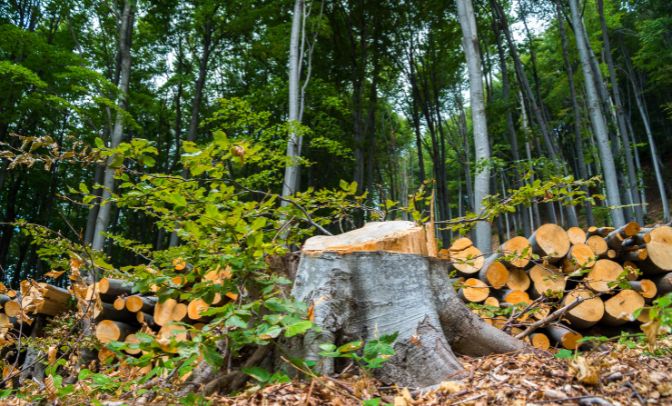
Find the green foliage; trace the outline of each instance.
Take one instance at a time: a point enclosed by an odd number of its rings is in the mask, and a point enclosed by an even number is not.
[[[321,350],[320,355],[326,357],[351,359],[358,365],[366,370],[370,370],[380,368],[382,364],[395,354],[393,346],[399,333],[389,334],[376,339],[365,342],[360,340],[347,343],[337,347],[336,345],[329,343],[319,345]]]

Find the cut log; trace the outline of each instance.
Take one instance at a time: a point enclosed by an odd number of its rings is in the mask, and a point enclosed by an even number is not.
[[[653,280],[656,285],[659,295],[662,296],[672,292],[672,272],[657,277],[653,279]]]
[[[496,307],[498,308],[500,305],[499,300],[495,297],[490,296],[484,300],[483,304],[487,306]]]
[[[97,323],[95,331],[95,336],[101,343],[105,344],[114,341],[123,341],[129,333],[130,334],[134,329],[130,326],[122,322],[111,320],[103,320]]]
[[[529,296],[527,292],[520,290],[504,290],[500,292],[502,301],[509,304],[513,305],[520,304],[530,304],[532,301]]]
[[[463,275],[469,276],[478,272],[482,269],[485,259],[480,250],[474,246],[470,239],[462,237],[454,242],[449,249],[450,257],[454,268]]]
[[[646,260],[648,257],[648,252],[646,248],[641,248],[629,251],[623,253],[621,256],[627,260],[635,262],[640,262]]]
[[[603,238],[607,236],[610,232],[614,231],[615,227],[600,227],[590,226],[588,230],[587,234],[589,237],[594,235],[599,236]]]
[[[125,304],[126,300],[125,298],[120,296],[121,297],[117,297],[112,304],[115,310],[116,310],[120,311],[125,309],[126,308]]]
[[[62,304],[67,308],[72,300],[72,294],[65,289],[52,285],[45,283],[38,283],[42,296],[50,301]]]
[[[160,345],[161,349],[172,354],[177,352],[177,348],[175,348],[174,343],[179,342],[186,341],[188,338],[188,332],[186,327],[178,324],[170,323],[161,328],[157,335],[157,340]]]
[[[188,307],[186,304],[182,303],[177,303],[173,308],[172,312],[170,318],[171,316],[172,321],[182,321],[187,315],[188,311]]]
[[[598,292],[609,292],[616,286],[611,286],[619,277],[624,270],[619,263],[606,259],[602,259],[597,261],[591,270],[584,279],[586,286],[592,290]]]
[[[488,257],[485,262],[479,273],[479,279],[484,282],[489,286],[495,289],[500,289],[505,285],[509,278],[509,271],[504,264],[498,261],[500,255],[496,253]]]
[[[531,291],[532,297],[537,298],[543,294],[550,297],[559,296],[565,291],[567,277],[555,267],[549,264],[550,265],[535,264],[529,271],[529,276],[532,282],[532,289]]]
[[[482,302],[490,295],[490,290],[486,283],[478,279],[470,278],[465,280],[459,292],[460,298],[467,302],[473,302],[475,303]]]
[[[509,289],[514,290],[526,291],[530,286],[530,279],[527,272],[523,269],[514,268],[510,270],[509,277],[506,283],[506,285]]]
[[[13,300],[9,301],[4,304],[4,308],[5,314],[9,317],[16,317],[20,315],[21,311],[21,304],[17,301],[19,300]]]
[[[594,235],[589,237],[586,241],[586,245],[588,245],[596,256],[601,257],[606,256],[608,250],[608,246],[604,238],[598,235]]]
[[[648,256],[646,260],[641,262],[640,266],[643,271],[648,274],[653,275],[672,271],[672,227],[666,226],[661,226],[653,229],[649,232],[651,239],[646,245],[647,252]]]
[[[133,295],[126,298],[125,306],[127,310],[134,313],[141,311],[147,313],[153,313],[157,300],[157,298],[153,297],[146,297],[138,295]]]
[[[170,298],[162,302],[157,302],[155,306],[153,316],[154,320],[157,325],[161,326],[165,325],[171,321],[173,321],[172,313],[178,302],[174,299]]]
[[[619,326],[635,319],[633,315],[635,311],[645,306],[645,299],[637,292],[631,289],[627,289],[621,291],[609,299],[605,301],[605,313],[602,321],[609,326]]]
[[[532,346],[543,350],[548,350],[550,347],[550,340],[546,334],[542,333],[534,333],[529,336]]]
[[[635,222],[630,222],[625,225],[614,230],[607,235],[605,239],[609,247],[617,251],[621,251],[624,247],[623,246],[625,240],[638,234],[641,228],[639,224]]]
[[[593,267],[597,259],[595,254],[587,244],[579,243],[579,244],[572,245],[563,261],[563,273],[571,274],[577,271],[588,269]]]
[[[574,289],[567,294],[563,299],[562,303],[563,307],[579,299],[584,300],[565,314],[565,318],[570,322],[573,327],[582,329],[591,327],[599,322],[603,318],[605,309],[604,303],[601,298],[596,296],[593,292],[587,289]]]
[[[204,311],[208,310],[209,306],[205,300],[200,298],[190,301],[187,307],[187,316],[192,320],[200,320]],[[484,297],[488,297],[488,292],[486,292]],[[476,280],[481,283],[483,282]],[[480,300],[484,300],[484,298]]]
[[[124,341],[127,344],[139,344],[140,340],[137,338],[135,334],[131,334],[127,335]],[[143,351],[139,348],[126,348],[124,351],[128,354],[132,355],[136,355],[141,353]]]
[[[649,231],[645,232],[641,232],[633,236],[628,238],[623,241],[622,246],[625,249],[636,247],[643,247],[651,241],[651,236]]]
[[[360,251],[381,251],[418,254],[428,256],[436,256],[436,244],[433,232],[433,227],[423,227],[409,221],[390,221],[386,222],[369,222],[362,228],[334,236],[315,236],[307,240],[302,250],[303,254],[308,255],[312,253],[335,252],[343,254]]]
[[[617,258],[618,254],[618,252],[617,251],[612,249],[608,249],[606,254],[606,258],[609,259],[613,259]]]
[[[396,354],[386,361],[382,367],[373,373],[382,381],[410,387],[426,387],[440,383],[452,374],[463,370],[452,351],[473,356],[479,356],[495,352],[508,352],[524,348],[525,344],[488,325],[471,312],[457,296],[448,277],[449,268],[445,261],[420,255],[385,252],[353,252],[343,254],[324,252],[302,255],[292,293],[295,298],[313,306],[314,322],[321,330],[308,332],[303,338],[303,358],[316,361],[320,373],[334,373],[334,359],[319,357],[319,345],[325,343],[341,344],[356,339],[366,340],[399,332],[394,347]]]
[[[571,227],[567,229],[567,234],[571,244],[575,245],[578,244],[584,244],[586,241],[587,237],[586,232],[582,229],[578,227]]]
[[[544,224],[535,231],[529,240],[534,252],[535,253],[543,257],[547,257],[550,262],[554,262],[565,257],[570,247],[570,242],[566,231],[560,226],[553,224]]]
[[[158,326],[155,322],[153,316],[147,313],[141,312],[140,312],[135,313],[135,314],[137,322],[144,325],[147,325],[148,327],[155,328]]]
[[[652,280],[646,279],[642,279],[638,281],[630,281],[628,282],[632,288],[634,290],[641,294],[642,296],[647,302],[651,300],[657,296],[658,290],[656,284]]]
[[[549,325],[546,329],[549,336],[560,346],[566,349],[575,350],[579,347],[579,340],[583,338],[581,334],[572,330],[565,326],[560,324],[555,324]]]
[[[108,278],[101,278],[98,282],[98,289],[99,293],[113,298],[113,299],[119,296],[131,295],[133,288],[133,284],[129,282],[123,280]]]
[[[513,267],[522,268],[526,267],[530,262],[532,255],[532,249],[529,240],[526,238],[519,235],[508,240],[501,245],[500,250],[504,257],[509,259],[504,262]]]
[[[623,262],[623,267],[624,269],[627,273],[626,277],[629,281],[633,281],[638,279],[639,277],[639,267],[636,263],[627,260]]]
[[[98,321],[105,320],[109,320],[120,321],[128,324],[132,324],[136,323],[136,317],[134,313],[131,313],[125,310],[120,311],[115,309],[113,305],[108,303],[102,302],[97,304],[93,308],[93,314],[94,320]]]

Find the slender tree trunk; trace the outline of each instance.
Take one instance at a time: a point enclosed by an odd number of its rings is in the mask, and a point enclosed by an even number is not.
[[[649,145],[651,156],[651,160],[658,188],[663,210],[663,222],[670,222],[670,212],[669,203],[662,173],[662,170],[657,149],[653,135],[649,118],[642,92],[642,87],[635,79],[635,75],[628,63],[628,75],[633,89],[635,101],[642,120]]]
[[[488,135],[483,91],[482,76],[478,46],[478,38],[474,12],[471,0],[458,0],[457,4],[459,20],[463,35],[463,46],[467,62],[469,76],[470,92],[475,151],[475,157],[478,167],[474,184],[474,191],[475,213],[481,213],[483,209],[483,199],[489,194],[490,178],[490,170],[488,161],[490,157],[490,149]],[[479,222],[476,226],[476,246],[483,252],[491,252],[491,225],[486,222]]]
[[[613,59],[611,53],[610,43],[604,11],[603,0],[597,0],[597,6],[600,19],[602,34],[605,59],[608,69],[611,85],[617,124],[621,138],[624,152],[625,162],[627,169],[628,189],[634,208],[636,222],[643,222],[643,209],[636,189],[638,184],[637,179],[628,129],[619,86]]]
[[[578,174],[584,180],[589,178],[585,161],[585,156],[583,144],[583,139],[581,133],[581,113],[578,104],[574,79],[573,67],[569,58],[568,47],[568,42],[563,19],[559,4],[556,3],[557,18],[561,41],[563,58],[567,74],[573,113],[574,119],[573,127],[574,131],[574,140],[575,150],[577,157]],[[594,220],[591,202],[586,201],[585,206],[586,221],[588,225],[594,225]],[[587,187],[583,192],[588,192]]]
[[[300,136],[291,126],[299,125],[300,95],[300,75],[301,55],[300,50],[301,30],[304,11],[304,0],[295,0],[290,40],[289,63],[289,108],[288,121],[290,125],[290,130],[286,153],[287,158],[289,161],[285,169],[282,196],[288,196],[293,195],[298,189],[298,183],[300,167],[298,161],[300,154]],[[287,204],[284,200],[282,204]]]
[[[411,113],[415,135],[418,159],[419,175],[419,185],[425,182],[425,169],[422,142],[422,135],[420,125],[419,100],[419,94],[415,69],[415,62],[413,50],[413,44],[411,41],[411,48],[409,52],[409,68],[410,72],[409,79],[411,85],[412,97]]]
[[[576,33],[575,37],[584,76],[584,81],[588,100],[592,126],[596,137],[601,160],[607,193],[608,204],[612,207],[610,211],[614,226],[620,226],[624,224],[625,220],[621,206],[620,194],[618,184],[616,169],[613,156],[610,148],[607,127],[604,116],[600,108],[600,103],[590,63],[588,45],[585,40],[583,24],[579,11],[577,0],[569,0],[571,9],[573,25]]]
[[[120,110],[125,110],[127,106],[127,102],[131,65],[131,44],[135,9],[134,0],[127,0],[124,2],[119,34],[120,62],[119,96],[118,105]],[[103,180],[103,190],[101,198],[101,204],[97,215],[95,232],[93,237],[92,248],[99,251],[103,249],[105,238],[104,234],[110,221],[111,203],[109,200],[114,188],[114,175],[115,169],[111,167],[115,157],[109,157],[106,165]],[[124,120],[123,113],[120,111],[116,114],[114,126],[111,136],[110,144],[111,148],[116,148],[120,143],[123,137]]]

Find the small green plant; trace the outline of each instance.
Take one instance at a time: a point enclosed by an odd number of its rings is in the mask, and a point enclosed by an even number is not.
[[[391,357],[395,354],[393,344],[398,336],[398,332],[390,335],[386,335],[374,340],[369,341],[365,344],[361,340],[350,342],[339,346],[329,343],[320,345],[321,352],[320,355],[326,357],[351,359],[366,372],[380,367]]]

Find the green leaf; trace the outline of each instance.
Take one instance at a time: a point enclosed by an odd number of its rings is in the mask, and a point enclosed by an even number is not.
[[[574,354],[573,351],[566,349],[559,349],[554,356],[559,359],[568,359],[572,358]]]
[[[249,368],[243,368],[242,370],[244,373],[263,383],[270,381],[271,375],[268,371],[263,368],[259,367],[251,367]]]
[[[307,331],[314,325],[311,321],[303,320],[292,324],[286,327],[285,336],[289,338],[298,335],[303,334]]]
[[[221,366],[225,360],[223,358],[217,349],[211,346],[207,345],[201,345],[201,352],[206,362],[211,365],[217,367]]]
[[[380,398],[373,398],[371,399],[363,400],[362,402],[362,406],[379,406],[380,404]]]

